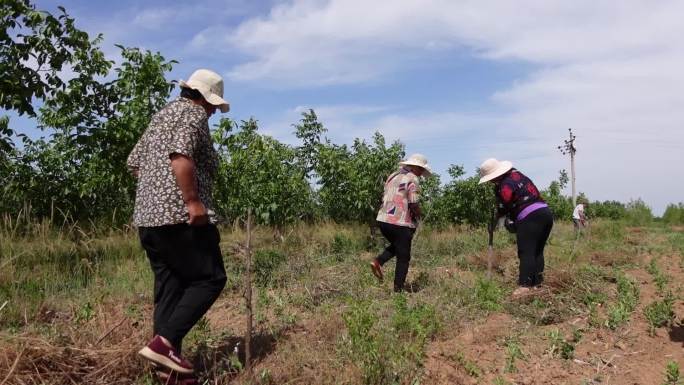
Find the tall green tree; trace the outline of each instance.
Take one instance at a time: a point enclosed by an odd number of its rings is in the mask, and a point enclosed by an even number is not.
[[[314,169],[319,178],[319,198],[325,212],[332,220],[343,221],[355,221],[373,224],[379,207],[381,203],[385,179],[398,168],[398,162],[405,156],[404,145],[397,141],[388,146],[383,136],[376,132],[373,137],[372,145],[357,138],[351,146],[332,144],[328,139],[320,148]]]
[[[313,109],[310,109],[302,113],[302,117],[298,124],[294,125],[296,137],[301,140],[302,144],[296,149],[298,158],[306,172],[307,177],[315,177],[312,173],[314,172],[321,148],[323,136],[327,131],[323,124],[319,121],[317,116]]]
[[[465,178],[465,171],[462,165],[451,165],[448,170],[451,181],[444,186],[440,194],[435,200],[433,209],[435,213],[430,222],[442,225],[452,223],[476,226],[482,226],[490,224],[495,207],[494,190],[490,184],[479,184],[479,178],[476,172],[473,176]]]
[[[215,192],[215,201],[220,214],[230,220],[244,217],[248,208],[252,209],[258,222],[264,224],[279,227],[287,223],[309,217],[313,214],[314,204],[311,187],[306,178],[306,170],[297,157],[297,150],[280,142],[273,138],[259,133],[257,121],[253,119],[242,121],[239,126],[229,119],[222,119],[214,133],[214,140],[218,147],[220,160]]]
[[[113,71],[116,76],[113,80],[105,81],[94,87],[83,87],[84,81],[80,76],[69,80],[63,90],[57,93],[40,107],[38,118],[42,127],[51,129],[52,134],[46,139],[31,140],[24,137],[24,148],[18,155],[3,189],[15,202],[4,202],[3,211],[15,209],[28,202],[36,216],[50,215],[55,207],[75,219],[111,218],[114,213],[121,213],[116,221],[124,222],[131,210],[134,181],[126,169],[126,157],[147,125],[153,113],[165,104],[173,85],[165,80],[164,74],[172,69],[173,61],[167,62],[161,55],[132,48],[119,47],[121,51],[122,63]]]
[[[56,97],[65,90],[68,81],[74,83],[78,82],[79,86],[93,94],[101,94],[102,85],[94,78],[106,76],[113,63],[107,60],[98,46],[101,40],[101,34],[91,39],[87,33],[76,28],[74,19],[68,15],[64,7],[59,7],[60,13],[56,15],[43,11],[36,10],[35,6],[28,0],[3,0],[0,4],[0,109],[16,111],[20,115],[37,116],[35,104]],[[13,147],[12,137],[14,133],[8,124],[1,124],[0,129],[0,156],[7,155]]]

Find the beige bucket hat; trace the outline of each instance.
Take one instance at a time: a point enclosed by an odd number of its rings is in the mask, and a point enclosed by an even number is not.
[[[480,179],[479,184],[481,184],[496,178],[504,174],[513,168],[512,162],[508,161],[499,161],[495,158],[491,158],[486,160],[480,165],[479,169]]]
[[[228,112],[230,108],[229,103],[223,99],[223,89],[224,89],[222,77],[213,71],[205,69],[199,69],[192,73],[192,74],[187,81],[181,80],[179,83],[181,87],[189,88],[199,91],[207,102],[218,107],[222,113]]]
[[[400,162],[399,165],[408,165],[417,166],[423,168],[426,172],[428,176],[432,174],[432,171],[428,163],[427,159],[424,155],[416,153],[411,155],[408,159]]]

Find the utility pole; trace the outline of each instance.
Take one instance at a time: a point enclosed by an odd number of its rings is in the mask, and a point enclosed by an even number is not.
[[[572,197],[573,207],[576,207],[577,203],[576,195],[575,158],[576,148],[574,142],[576,138],[570,127],[569,130],[569,140],[564,140],[564,144],[562,146],[558,146],[558,148],[564,156],[565,155],[570,154],[571,162],[571,175]]]

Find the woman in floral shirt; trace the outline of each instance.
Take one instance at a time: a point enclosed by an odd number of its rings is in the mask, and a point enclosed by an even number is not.
[[[541,196],[537,188],[529,178],[513,167],[510,161],[499,161],[493,158],[485,161],[480,167],[480,184],[488,182],[494,183],[497,202],[497,216],[494,223],[500,218],[506,216],[511,228],[515,228],[518,248],[518,256],[520,260],[519,271],[518,287],[513,293],[514,297],[529,294],[532,288],[537,287],[543,283],[544,259],[544,249],[553,225],[553,215]]]
[[[383,202],[376,219],[382,234],[391,244],[379,255],[370,264],[372,272],[379,280],[383,280],[382,266],[393,257],[397,257],[394,281],[394,291],[399,292],[403,290],[409,267],[412,239],[420,218],[419,196],[420,192],[419,179],[421,175],[429,175],[431,171],[426,158],[420,154],[414,154],[405,161],[400,162],[401,168],[389,176],[385,182]]]
[[[180,383],[188,385],[196,383],[193,365],[181,356],[182,342],[186,334],[205,313],[219,296],[226,282],[226,275],[219,245],[220,237],[214,222],[212,195],[212,185],[218,162],[208,127],[208,118],[218,109],[227,113],[229,106],[223,98],[223,80],[215,72],[201,69],[192,74],[187,82],[181,81],[181,96],[170,102],[153,116],[149,125],[129,156],[128,166],[137,178],[137,186],[133,220],[138,229],[141,243],[147,254],[154,277],[154,311],[153,318],[154,338],[138,353],[166,371],[160,374],[166,383]]]

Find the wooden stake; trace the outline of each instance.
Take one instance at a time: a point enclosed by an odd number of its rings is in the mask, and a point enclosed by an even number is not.
[[[496,223],[495,224],[496,217],[496,213],[494,213],[491,221],[488,227],[488,252],[487,271],[487,275],[490,280],[492,275],[493,259],[493,248],[494,234]]]
[[[487,275],[490,280],[492,275],[493,259],[493,237],[494,233],[493,230],[489,230],[488,254],[487,269]]]
[[[251,380],[253,377],[253,371],[251,363],[251,343],[253,316],[252,293],[252,283],[251,279],[252,267],[251,234],[252,228],[252,220],[251,207],[247,212],[246,235],[246,261],[245,284],[245,293],[247,316],[247,322],[245,336],[245,366]]]

